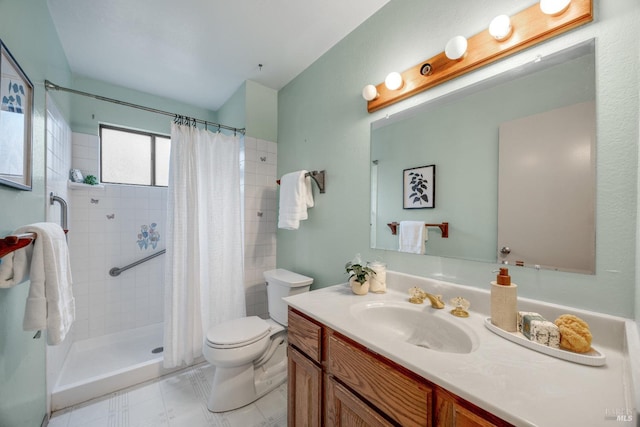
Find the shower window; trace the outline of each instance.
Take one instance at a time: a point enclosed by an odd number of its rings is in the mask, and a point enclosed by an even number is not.
[[[155,186],[168,186],[168,180],[170,145],[171,141],[169,137],[147,132],[138,131],[110,126],[100,125],[101,166],[101,182],[107,183]]]

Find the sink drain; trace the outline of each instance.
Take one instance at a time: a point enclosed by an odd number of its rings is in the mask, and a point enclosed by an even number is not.
[[[163,346],[159,346],[161,347],[154,348],[151,352],[152,354],[156,354],[164,352],[163,351]]]

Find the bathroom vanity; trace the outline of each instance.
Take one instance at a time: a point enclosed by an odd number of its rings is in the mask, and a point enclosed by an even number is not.
[[[519,309],[538,312],[551,319],[560,314],[573,313],[585,319],[590,325],[594,337],[593,346],[606,355],[606,365],[598,367],[586,366],[538,353],[504,339],[485,328],[483,322],[489,315],[489,291],[392,272],[387,272],[388,293],[354,296],[346,283],[287,298],[289,306],[289,425],[453,426],[524,426],[611,425],[611,419],[631,421],[628,425],[636,425],[637,413],[635,407],[627,332],[637,330],[624,319],[519,298]],[[434,294],[442,294],[445,302],[460,295],[472,302],[469,318],[457,318],[450,314],[451,306],[436,311],[428,303],[418,306],[409,303],[407,289],[416,285]]]

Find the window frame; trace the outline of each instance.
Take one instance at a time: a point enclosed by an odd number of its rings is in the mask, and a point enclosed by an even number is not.
[[[171,139],[170,135],[165,135],[158,133],[151,132],[105,124],[99,124],[100,161],[100,182],[103,183],[113,185],[129,185],[151,187],[167,188],[169,185],[160,185],[156,183],[156,138],[168,139],[171,145]],[[150,137],[151,142],[150,147],[150,179],[151,184],[141,184],[105,181],[104,182],[103,175],[104,166],[103,168],[103,129],[107,129],[122,132],[146,136]]]

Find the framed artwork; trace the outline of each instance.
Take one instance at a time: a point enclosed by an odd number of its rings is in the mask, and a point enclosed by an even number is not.
[[[403,209],[414,209],[435,208],[435,165],[429,165],[413,168],[403,170]]]
[[[0,184],[28,191],[32,190],[32,125],[33,103],[33,85],[2,41],[0,39]]]

